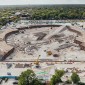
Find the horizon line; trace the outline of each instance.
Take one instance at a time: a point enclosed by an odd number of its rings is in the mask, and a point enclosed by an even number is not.
[[[0,4],[0,6],[6,6],[19,5],[85,5],[85,4],[81,4],[83,3],[79,4],[5,4],[7,5],[3,4]]]

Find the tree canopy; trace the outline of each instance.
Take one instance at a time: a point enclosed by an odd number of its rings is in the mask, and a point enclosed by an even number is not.
[[[54,75],[52,76],[51,80],[50,84],[51,82],[51,85],[54,85],[58,83],[62,82],[61,78],[64,74],[65,73],[64,70],[56,70]]]
[[[80,81],[80,77],[79,76],[76,72],[73,72],[71,77],[71,81],[72,80],[74,84],[76,84]]]
[[[6,25],[6,23],[14,22],[18,22],[17,21],[22,19],[21,16],[24,16],[26,13],[26,17],[30,17],[29,18],[25,18],[25,19],[34,20],[52,20],[50,19],[59,20],[76,19],[85,19],[85,6],[84,5],[80,6],[81,5],[77,6],[75,5],[71,5],[67,6],[69,5],[63,5],[65,6],[61,5],[58,6],[57,4],[56,6],[54,5],[52,6],[41,6],[29,7],[25,6],[27,7],[10,7],[9,9],[9,7],[1,9],[0,10],[0,25]],[[19,16],[15,15],[17,13],[15,12],[20,12],[21,14]]]
[[[19,78],[19,82],[18,85],[42,85],[41,81],[36,77],[35,73],[31,70],[27,70],[27,71],[22,72]]]

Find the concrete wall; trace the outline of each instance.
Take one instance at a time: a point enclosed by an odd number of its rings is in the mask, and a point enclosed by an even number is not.
[[[58,27],[62,25],[32,25],[30,26],[29,27],[29,28],[33,28],[44,27]]]
[[[74,42],[75,43],[80,45],[81,43],[82,45],[82,42],[78,40],[75,39]]]
[[[74,42],[74,43],[79,44],[80,48],[80,49],[85,51],[85,46],[81,44],[84,43],[80,41],[75,39]]]
[[[80,44],[80,49],[85,51],[85,46],[81,45]]]
[[[12,49],[5,54],[2,58],[1,61],[5,60],[12,52],[13,54],[14,49],[15,48]]]
[[[4,31],[3,34],[0,34],[1,36],[0,40],[1,48],[2,50],[3,48],[3,53],[4,53],[0,59],[1,60],[5,60],[14,50],[14,48],[8,45],[7,45],[6,40],[7,37],[12,34],[18,32],[18,30],[16,29],[12,30],[14,29],[8,29]],[[2,45],[3,43],[4,41],[4,45]],[[6,46],[8,46],[9,47],[4,47]],[[9,49],[7,48],[10,47]]]
[[[78,31],[74,29],[69,28],[69,30],[76,33],[81,36],[82,35],[81,32]]]
[[[62,25],[31,25],[28,27],[26,27],[16,28],[20,30],[27,29],[37,28],[46,27],[58,27]]]
[[[4,38],[5,42],[6,40],[6,38],[12,34],[20,32],[19,31],[18,29],[17,31],[13,31],[6,34]]]

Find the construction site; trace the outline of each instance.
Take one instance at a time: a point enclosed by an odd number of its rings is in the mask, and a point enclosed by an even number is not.
[[[81,61],[85,59],[84,54],[85,56],[85,43],[84,39],[85,37],[85,33],[83,29],[81,31],[80,27],[76,26],[44,26],[40,26],[36,25],[38,26],[33,26],[22,28],[17,28],[13,29],[9,28],[4,30],[0,35],[0,60],[11,61],[35,61],[39,56],[39,60],[42,61],[46,59],[46,60],[57,61],[68,61],[70,60]]]
[[[69,77],[73,71],[75,71],[80,75],[81,79],[81,81],[85,82],[85,77],[84,79],[85,73],[85,30],[78,26],[64,25],[31,25],[27,27],[10,28],[9,26],[7,29],[3,29],[2,32],[1,34],[0,32],[0,66],[2,73],[0,73],[1,76],[6,76],[9,71],[13,76],[18,76],[24,71],[27,69],[32,69],[36,74],[39,78],[42,77],[47,81],[49,81],[55,71],[55,69],[62,69],[66,71],[68,70],[68,73],[65,74],[63,79],[67,79],[66,78],[67,75]],[[46,72],[45,76],[42,75],[44,74],[38,74],[39,72],[43,72],[41,71]],[[9,69],[8,67],[11,65],[11,66]],[[10,83],[9,85],[11,85]]]

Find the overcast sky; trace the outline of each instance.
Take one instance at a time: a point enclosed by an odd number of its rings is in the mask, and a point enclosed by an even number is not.
[[[85,0],[0,0],[0,5],[18,5],[31,4],[85,4]]]

